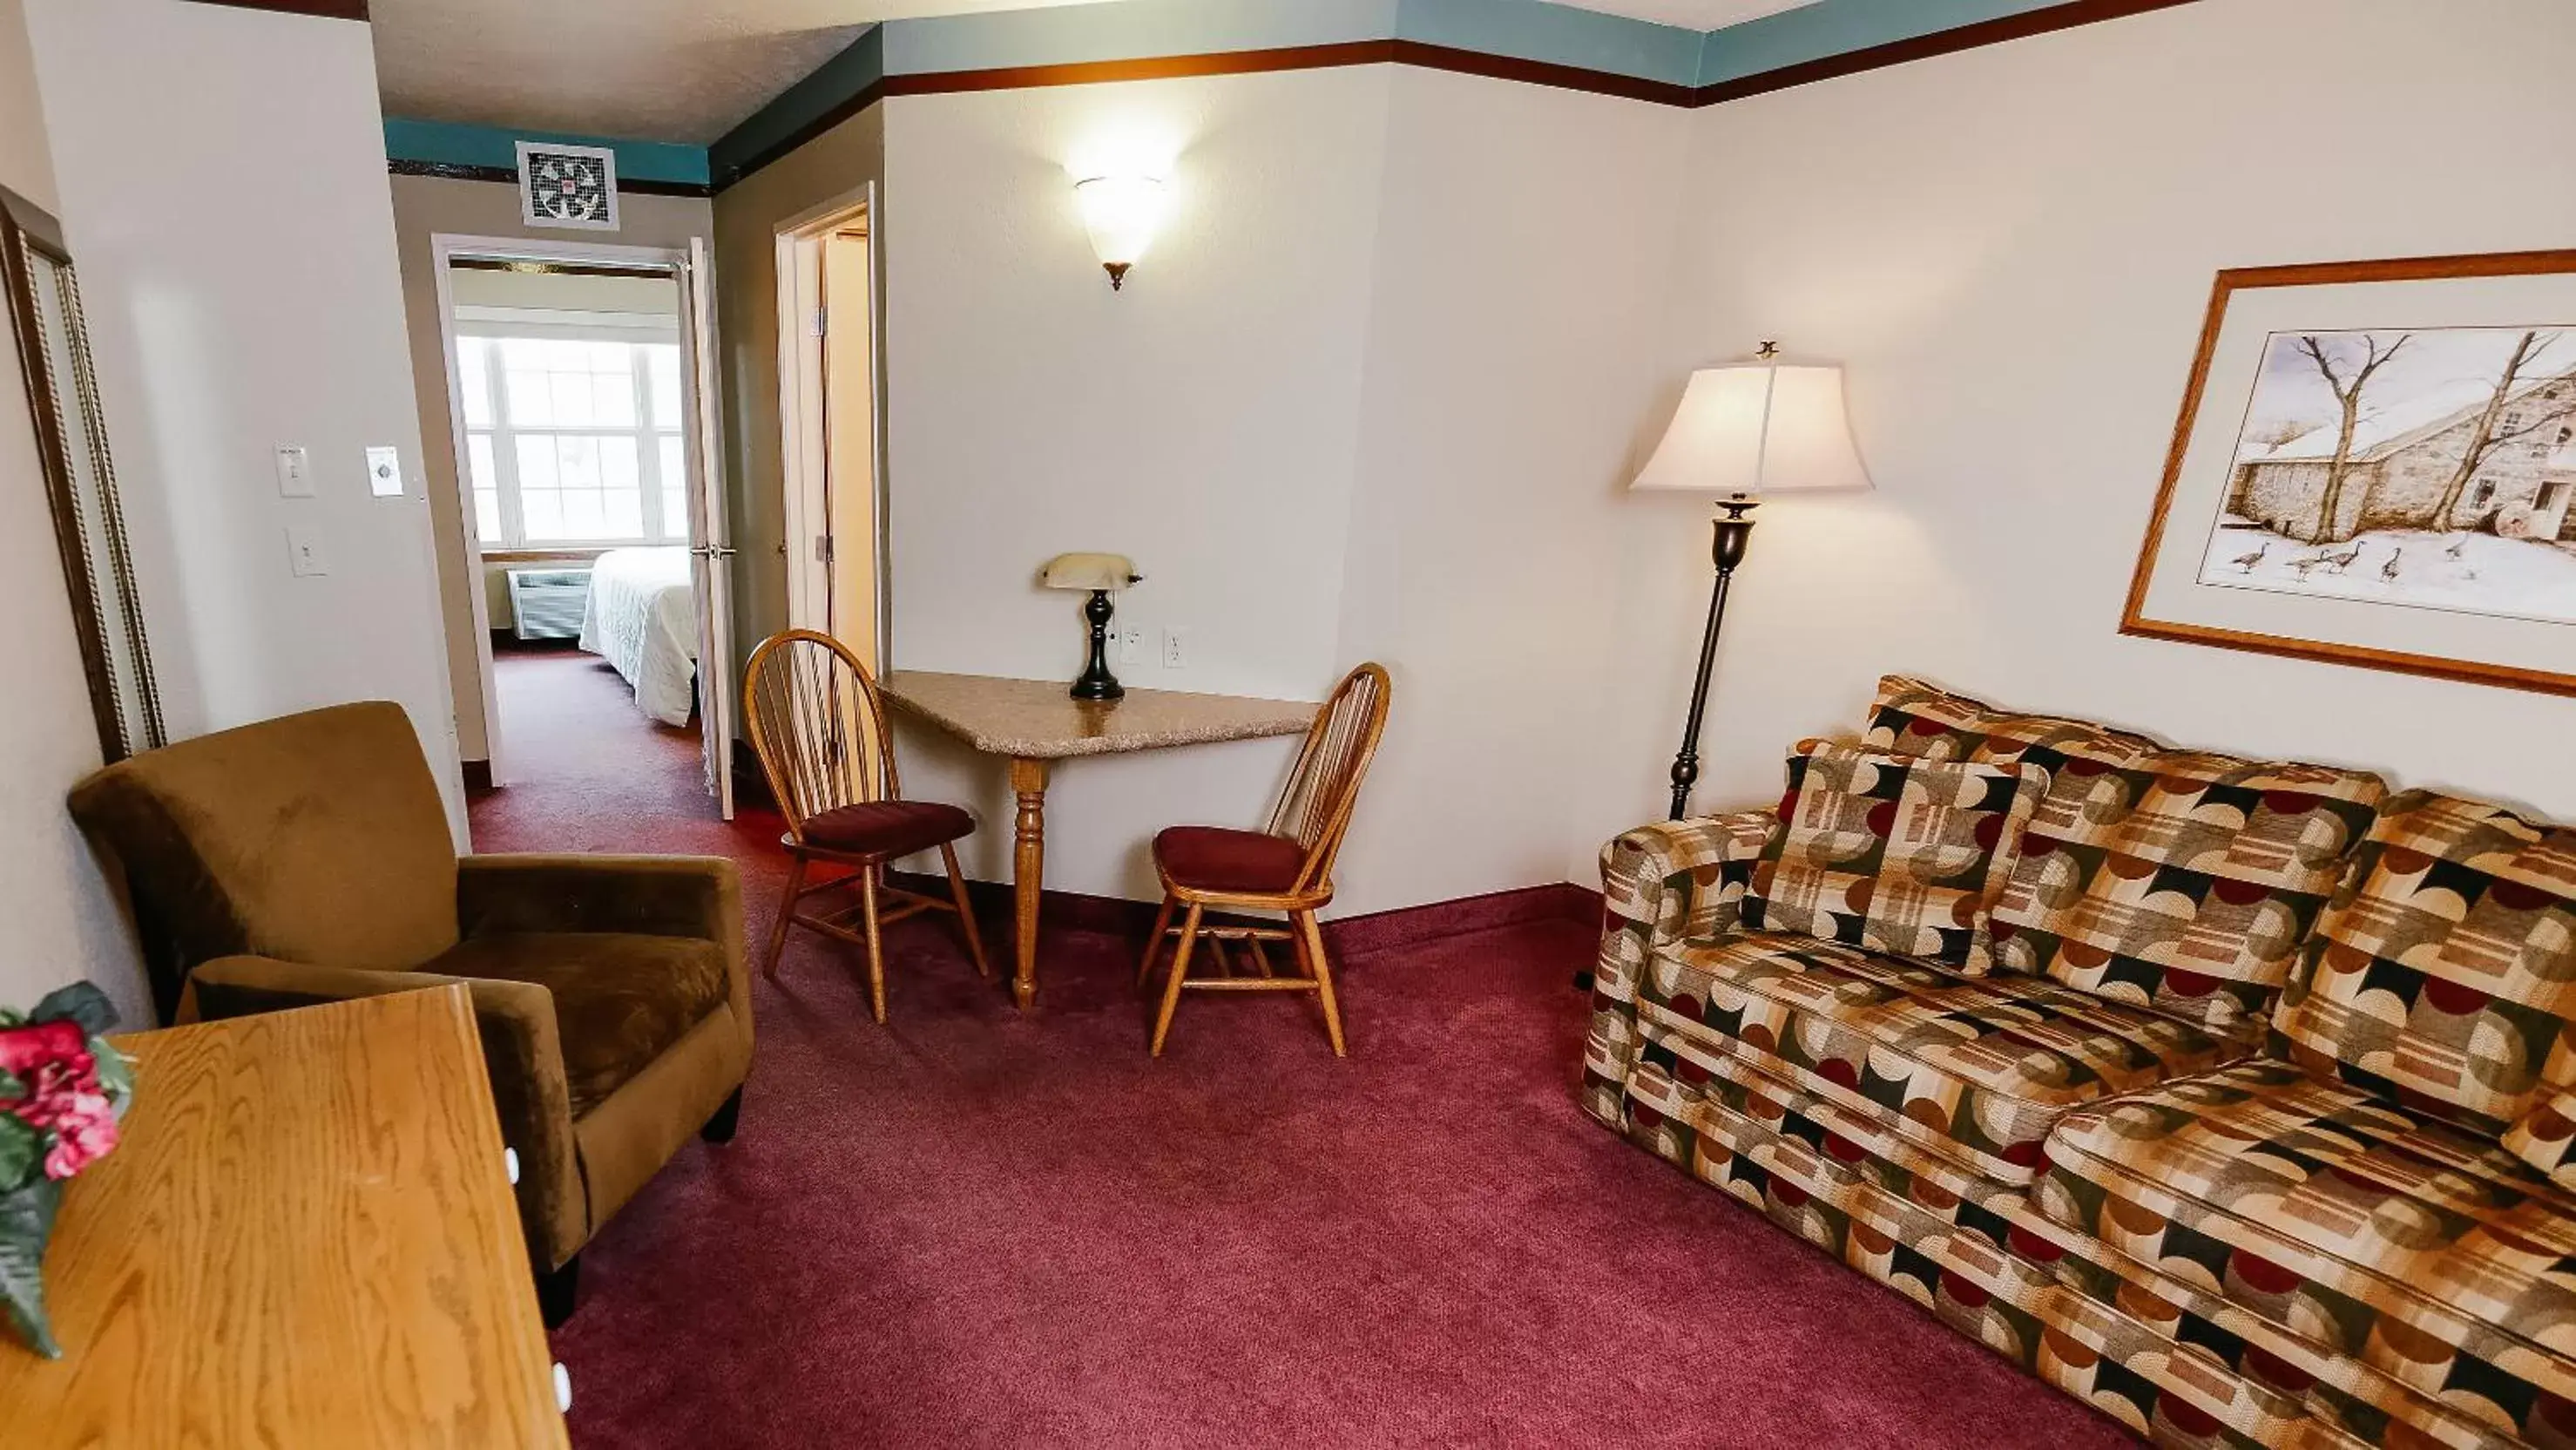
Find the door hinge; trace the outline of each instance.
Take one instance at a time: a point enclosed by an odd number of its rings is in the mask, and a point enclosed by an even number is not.
[[[815,537],[813,552],[815,563],[828,565],[832,563],[834,556],[832,536],[824,535]]]
[[[812,336],[816,338],[826,337],[828,329],[828,308],[818,307],[813,310],[810,322]]]

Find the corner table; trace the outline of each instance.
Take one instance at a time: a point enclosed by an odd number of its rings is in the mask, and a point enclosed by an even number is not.
[[[885,697],[984,754],[1005,757],[1017,805],[1014,835],[1015,966],[1012,990],[1018,1007],[1030,1009],[1036,996],[1036,954],[1044,853],[1044,799],[1052,763],[1062,759],[1304,733],[1314,720],[1317,703],[1131,688],[1119,701],[1085,701],[1071,698],[1066,682],[898,670],[882,679]]]

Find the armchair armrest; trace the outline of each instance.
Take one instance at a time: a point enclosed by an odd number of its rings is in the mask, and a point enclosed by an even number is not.
[[[328,967],[243,955],[215,958],[196,967],[189,980],[201,1017],[212,1020],[461,983],[468,987],[505,1143],[520,1156],[520,1177],[515,1191],[532,1253],[540,1269],[551,1271],[576,1252],[588,1235],[588,1203],[578,1159],[552,995],[542,985],[460,977],[437,973]]]
[[[458,917],[460,934],[467,937],[511,932],[611,932],[690,937],[738,945],[742,928],[739,881],[733,862],[717,857],[530,853],[464,856],[459,862]]]
[[[1614,1129],[1621,1128],[1625,1082],[1639,1045],[1634,1005],[1635,988],[1655,949],[1671,942],[1720,934],[1737,925],[1746,889],[1776,816],[1765,809],[1652,824],[1622,834],[1603,847],[1601,862],[1605,907],[1604,930],[1593,976],[1593,1023],[1586,1042],[1583,1099],[1586,1110]]]

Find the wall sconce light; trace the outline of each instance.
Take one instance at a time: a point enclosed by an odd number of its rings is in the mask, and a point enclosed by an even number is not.
[[[1148,248],[1164,216],[1167,190],[1162,179],[1140,175],[1102,175],[1080,180],[1075,187],[1077,202],[1097,256],[1112,280],[1113,291],[1123,288],[1123,277]]]

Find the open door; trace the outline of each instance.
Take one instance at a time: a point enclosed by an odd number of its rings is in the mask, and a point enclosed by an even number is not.
[[[731,586],[732,548],[721,457],[720,403],[711,258],[705,239],[692,237],[680,275],[682,290],[682,361],[693,386],[688,449],[696,486],[690,493],[692,577],[697,608],[699,717],[707,783],[725,820],[735,817],[731,759],[734,725]]]

